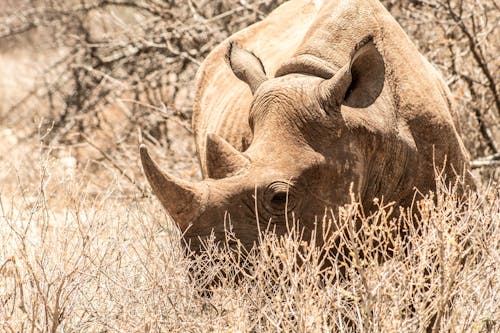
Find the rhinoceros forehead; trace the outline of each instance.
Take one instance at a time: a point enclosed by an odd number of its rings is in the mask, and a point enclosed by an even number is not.
[[[277,78],[264,83],[257,91],[251,107],[249,116],[251,126],[263,126],[271,124],[271,126],[291,126],[306,122],[311,117],[316,118],[323,113],[316,99],[315,90],[319,80],[315,78],[307,79],[296,79]]]

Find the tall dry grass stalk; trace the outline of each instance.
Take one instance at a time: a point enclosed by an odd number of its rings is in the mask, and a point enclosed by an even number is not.
[[[248,252],[228,232],[226,244],[216,244],[213,239],[206,242],[204,251],[198,256],[186,256],[179,233],[152,198],[119,198],[116,184],[97,195],[85,195],[85,183],[69,182],[67,176],[61,176],[52,158],[40,158],[36,193],[20,180],[17,191],[1,194],[0,203],[0,326],[6,332],[49,331],[126,331],[205,332],[209,331],[262,332],[290,331],[295,332],[416,332],[431,328],[436,332],[494,332],[499,330],[500,300],[499,268],[500,260],[500,188],[492,186],[478,194],[473,193],[460,197],[455,190],[442,186],[438,191],[415,203],[419,214],[414,215],[391,205],[378,202],[379,210],[368,216],[363,215],[355,201],[336,212],[328,212],[318,224],[318,236],[327,233],[333,236],[326,243],[302,241],[299,229],[292,229],[288,236],[278,237],[270,233],[263,236],[256,248]]]

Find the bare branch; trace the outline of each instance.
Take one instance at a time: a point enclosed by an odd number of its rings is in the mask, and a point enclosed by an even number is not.
[[[493,167],[491,168],[500,167],[500,154],[498,154],[498,153],[493,155],[482,158],[477,159],[471,162],[471,167],[474,168]]]

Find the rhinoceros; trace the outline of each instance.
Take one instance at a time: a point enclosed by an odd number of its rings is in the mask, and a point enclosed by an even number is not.
[[[145,174],[155,194],[188,239],[195,242],[213,233],[218,238],[223,238],[228,222],[243,245],[251,247],[259,236],[259,231],[271,226],[278,235],[287,232],[287,222],[291,215],[306,231],[310,231],[325,209],[335,209],[351,200],[350,192],[354,192],[367,210],[376,197],[405,207],[414,200],[415,192],[425,193],[436,188],[436,167],[450,181],[464,175],[468,178],[469,157],[460,137],[452,96],[440,74],[421,54],[389,12],[377,0],[292,0],[275,9],[267,18],[233,35],[214,49],[203,62],[196,77],[197,89],[194,104],[193,126],[203,180],[195,182],[181,179],[161,170],[151,158],[145,146],[139,148]]]

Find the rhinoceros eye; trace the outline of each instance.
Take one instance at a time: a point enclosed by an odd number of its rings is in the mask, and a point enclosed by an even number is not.
[[[271,201],[272,204],[278,206],[282,205],[283,206],[286,204],[287,200],[287,193],[285,192],[277,192],[279,193],[275,193],[272,198]]]
[[[265,205],[267,210],[273,215],[283,215],[286,213],[285,210],[290,211],[294,208],[295,202],[294,198],[293,189],[291,185],[285,182],[274,182],[268,186],[266,190],[265,201],[264,205]]]

